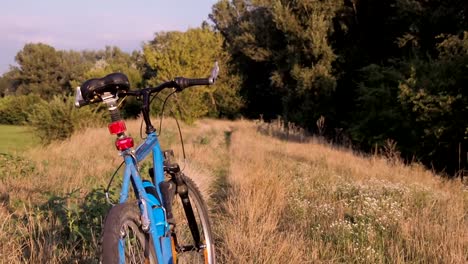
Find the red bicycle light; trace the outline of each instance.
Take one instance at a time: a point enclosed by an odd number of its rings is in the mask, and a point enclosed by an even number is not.
[[[116,140],[115,144],[117,149],[120,151],[122,151],[133,147],[134,145],[134,143],[133,138],[129,137],[124,137],[126,138],[121,138]]]
[[[123,120],[119,120],[119,121],[114,122],[108,125],[109,132],[112,134],[118,134],[122,133],[126,131],[126,126],[124,121]]]

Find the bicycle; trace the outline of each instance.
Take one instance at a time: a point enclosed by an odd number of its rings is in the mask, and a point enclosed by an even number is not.
[[[76,89],[75,107],[104,102],[110,112],[111,122],[108,127],[110,133],[117,136],[115,146],[123,158],[125,167],[119,199],[119,203],[111,208],[106,217],[102,237],[102,248],[101,259],[102,263],[157,263],[161,264],[182,263],[215,263],[215,251],[207,207],[199,190],[193,181],[181,171],[180,166],[173,161],[173,150],[161,151],[156,131],[151,122],[149,113],[150,99],[152,95],[166,89],[175,89],[174,93],[195,85],[213,85],[220,70],[216,62],[209,78],[193,79],[179,77],[156,86],[139,90],[131,90],[127,76],[121,73],[113,73],[99,79],[88,80]],[[118,103],[119,98],[133,96],[142,101],[141,111],[146,128],[146,138],[135,150],[133,138],[126,135],[126,125],[120,114]],[[151,180],[143,180],[138,164],[152,153],[153,157],[153,168],[149,169]],[[135,202],[129,199],[131,184],[135,197]]]

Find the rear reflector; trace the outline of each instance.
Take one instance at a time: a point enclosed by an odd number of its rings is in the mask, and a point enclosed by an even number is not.
[[[126,138],[117,139],[115,143],[116,146],[119,151],[123,151],[127,149],[131,148],[135,145],[134,144],[133,138],[129,137],[124,137]]]
[[[122,133],[126,131],[126,126],[124,121],[123,120],[119,120],[119,121],[114,122],[108,125],[109,132],[112,134],[118,134]]]

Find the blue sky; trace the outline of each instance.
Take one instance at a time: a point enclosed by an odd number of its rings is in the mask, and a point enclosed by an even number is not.
[[[58,49],[92,50],[101,49],[108,45],[115,45],[126,51],[140,49],[143,42],[151,40],[155,32],[161,31],[178,30],[182,31],[199,26],[203,21],[207,20],[212,6],[218,0],[93,0],[0,0],[0,75],[9,70],[9,65],[14,64],[14,58],[16,54],[26,43],[35,42],[46,43]]]

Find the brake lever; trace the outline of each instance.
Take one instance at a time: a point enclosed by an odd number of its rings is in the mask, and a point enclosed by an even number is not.
[[[74,102],[75,107],[80,108],[82,106],[87,105],[87,104],[84,100],[82,96],[81,90],[79,86],[76,89],[75,100],[75,104]]]
[[[219,66],[217,61],[216,61],[212,70],[209,78],[208,79],[208,80],[210,84],[214,84],[218,76],[219,72]]]

